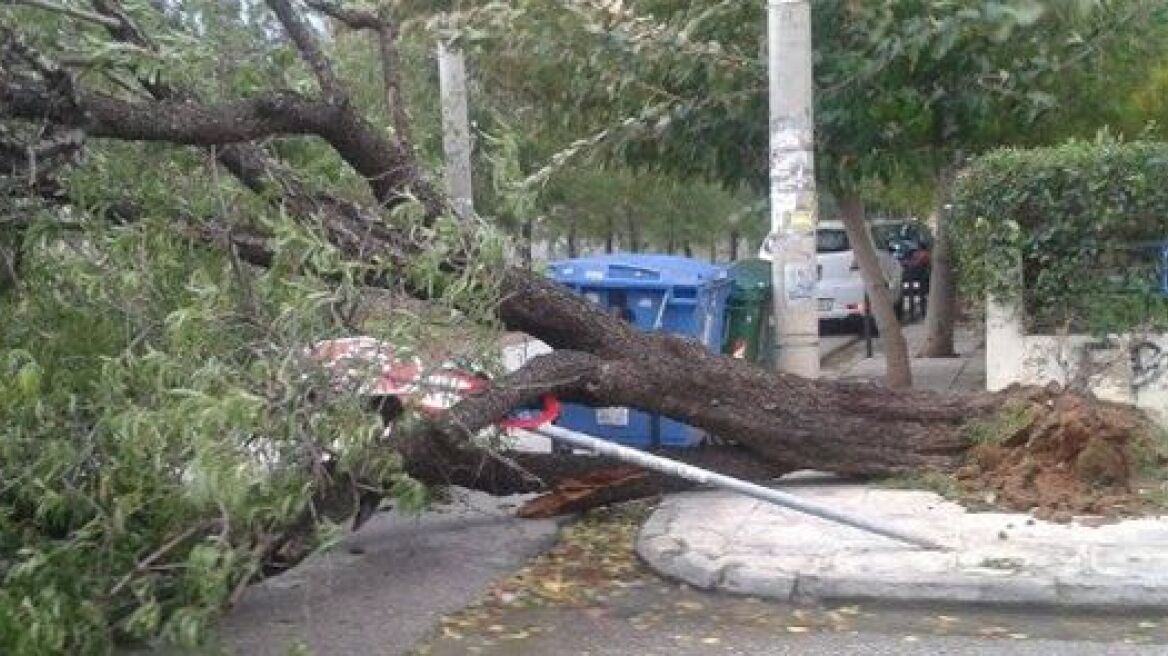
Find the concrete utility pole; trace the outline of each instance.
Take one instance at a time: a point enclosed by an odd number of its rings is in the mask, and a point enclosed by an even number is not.
[[[809,0],[767,0],[770,158],[769,162],[771,231],[768,240],[773,259],[774,296],[776,317],[775,361],[779,371],[815,379],[819,374],[818,323],[815,293],[817,278],[815,229],[817,220],[817,203],[815,191],[811,21]]]
[[[469,125],[465,60],[463,52],[440,41],[438,47],[438,55],[444,152],[445,156],[445,180],[448,193],[452,200],[456,212],[464,219],[473,215],[473,198],[471,176],[471,145]]]

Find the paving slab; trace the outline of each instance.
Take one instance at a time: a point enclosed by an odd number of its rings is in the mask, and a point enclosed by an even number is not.
[[[1102,524],[1094,521],[1054,524],[1019,513],[972,513],[932,492],[876,488],[836,480],[796,478],[779,480],[775,486],[804,498],[942,542],[950,551],[928,551],[722,490],[691,492],[667,497],[643,526],[637,545],[638,554],[657,572],[698,587],[791,601],[861,599],[906,602],[954,602],[1003,603],[1095,608],[1168,607],[1168,518],[1140,518]]]

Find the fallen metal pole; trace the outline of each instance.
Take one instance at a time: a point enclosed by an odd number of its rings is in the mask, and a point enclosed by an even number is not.
[[[949,548],[935,541],[914,535],[862,518],[849,515],[781,491],[744,481],[627,447],[574,431],[551,425],[546,425],[530,430],[554,441],[585,449],[635,465],[702,484],[726,489],[829,521],[845,525],[929,550],[947,551]]]

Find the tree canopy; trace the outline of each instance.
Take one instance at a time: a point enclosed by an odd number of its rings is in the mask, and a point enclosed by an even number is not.
[[[889,183],[930,178],[958,153],[974,153],[1002,143],[1028,144],[1088,132],[1124,114],[1126,129],[1143,129],[1132,108],[1135,93],[1146,102],[1149,84],[1141,63],[1163,61],[1166,15],[1161,3],[1140,0],[1071,2],[918,0],[911,2],[831,1],[813,3],[818,174],[827,189],[849,187],[873,177]],[[472,30],[484,81],[528,100],[539,124],[581,133],[604,130],[602,150],[617,160],[686,177],[704,177],[729,185],[765,186],[767,152],[763,5],[755,3],[680,3],[669,1],[563,4],[534,1],[471,10],[458,15]],[[1106,83],[1108,93],[1081,93]]]

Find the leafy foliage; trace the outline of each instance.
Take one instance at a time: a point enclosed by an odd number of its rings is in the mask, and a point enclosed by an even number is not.
[[[1168,327],[1168,298],[1160,289],[1163,263],[1160,249],[1168,243],[1168,192],[1162,182],[1168,174],[1168,145],[1157,142],[1121,142],[1104,137],[1095,142],[1073,141],[1062,146],[1029,150],[1003,149],[976,159],[959,181],[953,219],[962,281],[973,299],[991,293],[1001,298],[1024,301],[1029,320],[1046,328],[1074,326],[1102,334],[1141,325]],[[1019,263],[1024,285],[1018,284]]]
[[[434,283],[437,304],[424,313],[390,305],[385,314],[353,314],[372,300],[356,286],[362,272],[342,262],[326,245],[275,217],[269,220],[284,242],[274,267],[261,271],[177,234],[172,223],[156,216],[134,226],[111,227],[83,222],[78,231],[61,233],[56,223],[34,224],[23,236],[26,255],[19,288],[0,297],[0,312],[20,320],[0,324],[0,578],[0,652],[7,654],[105,653],[114,641],[160,638],[184,644],[197,644],[220,608],[250,580],[277,571],[329,539],[332,524],[353,512],[356,490],[347,480],[379,487],[404,510],[421,510],[427,501],[425,488],[402,473],[396,456],[380,442],[381,422],[352,391],[331,387],[326,373],[305,358],[305,348],[318,339],[358,332],[386,339],[403,351],[439,350],[450,325],[471,318],[485,324],[494,302],[490,285],[476,282],[498,266],[497,240],[485,239],[475,265],[456,278],[437,265],[461,233],[439,223],[430,237],[439,255],[414,262],[413,274]],[[496,333],[462,329],[444,355],[481,354]],[[328,274],[327,279],[299,275],[306,266]]]
[[[330,394],[301,354],[310,340],[342,331],[333,311],[347,292],[278,272],[248,271],[225,255],[209,253],[178,237],[163,220],[129,228],[88,228],[76,235],[33,232],[21,291],[2,300],[4,314],[21,318],[0,324],[0,417],[0,578],[0,650],[7,654],[100,653],[117,637],[143,639],[158,636],[188,644],[198,641],[218,608],[281,546],[275,543],[310,512],[328,513],[313,502],[325,468],[330,477],[362,474],[391,486],[402,477],[394,461],[374,451],[378,423],[353,396]],[[310,530],[296,548],[309,548],[318,537]]]
[[[404,274],[431,287],[435,301],[425,311],[393,296],[373,299],[359,283],[382,272],[349,262],[313,226],[295,222],[214,166],[212,153],[152,144],[90,143],[83,163],[64,179],[70,208],[0,200],[0,245],[23,256],[18,279],[0,292],[0,468],[0,654],[104,654],[123,641],[200,642],[218,611],[251,580],[276,572],[332,539],[335,523],[353,514],[358,478],[366,490],[379,488],[403,510],[421,510],[427,498],[426,488],[402,473],[397,457],[381,441],[381,422],[352,392],[332,388],[324,371],[306,360],[304,348],[316,340],[359,333],[381,338],[407,353],[459,344],[441,355],[477,355],[493,337],[494,273],[505,256],[500,235],[483,225],[473,241],[448,221],[414,226],[409,234],[432,245]],[[241,21],[217,3],[184,3],[184,11],[162,16],[143,2],[128,8],[160,41],[159,54],[113,45],[97,26],[71,24],[58,14],[5,6],[0,15],[46,52],[87,62],[79,74],[89,85],[113,93],[137,76],[185,85],[213,102],[270,88],[303,88],[311,78],[265,23]],[[322,144],[302,137],[266,143],[284,165],[333,193],[367,194],[365,183]],[[253,269],[228,252],[208,248],[202,230],[225,225],[260,226],[274,236],[275,259],[268,270]],[[99,219],[122,207],[132,207],[134,223],[111,227]],[[471,255],[474,264],[452,273],[443,259],[454,250]],[[406,229],[416,208],[405,203],[392,217]],[[452,325],[469,319],[486,328],[453,333]],[[356,101],[378,102],[370,93]]]
[[[1143,85],[1130,76],[1132,57],[1160,58],[1166,16],[1162,3],[1142,1],[1084,2],[915,0],[910,2],[860,2],[833,0],[813,2],[816,88],[817,170],[824,187],[845,191],[874,177],[896,185],[904,179],[929,181],[959,153],[976,152],[1005,141],[1022,144],[1067,133],[1069,114],[1097,129],[1105,105]],[[473,34],[484,77],[495,87],[516,95],[561,133],[583,130],[604,138],[596,145],[612,159],[686,178],[705,177],[733,189],[745,183],[763,188],[767,169],[765,36],[763,6],[755,3],[643,1],[616,4],[596,2],[561,4],[529,0],[508,5],[488,5],[460,15]],[[1067,81],[1109,79],[1109,94],[1083,95]]]

